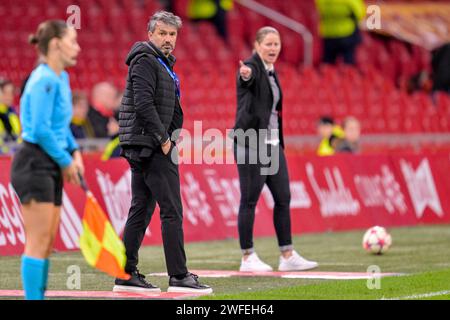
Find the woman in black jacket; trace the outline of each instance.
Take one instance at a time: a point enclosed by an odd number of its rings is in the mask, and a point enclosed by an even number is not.
[[[238,104],[234,136],[235,141],[234,151],[239,173],[241,196],[238,220],[238,227],[241,247],[243,254],[240,270],[245,272],[260,271],[271,271],[272,267],[261,261],[255,252],[253,245],[253,230],[256,204],[265,183],[269,187],[275,201],[274,214],[274,224],[281,253],[278,271],[284,271],[305,270],[317,267],[317,263],[303,258],[293,249],[291,233],[290,210],[290,198],[289,179],[284,149],[281,115],[282,107],[282,92],[274,66],[281,49],[281,42],[279,32],[273,27],[264,27],[257,32],[256,37],[254,54],[244,62],[241,61],[237,83]]]

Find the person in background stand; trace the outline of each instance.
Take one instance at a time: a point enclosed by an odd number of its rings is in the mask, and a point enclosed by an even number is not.
[[[72,100],[73,104],[73,115],[70,126],[72,133],[76,139],[80,139],[93,138],[94,136],[94,130],[87,119],[87,115],[89,110],[89,105],[87,96],[81,92],[74,92]]]
[[[334,154],[335,152],[336,143],[337,139],[344,137],[344,133],[341,127],[335,124],[334,119],[328,116],[324,116],[319,119],[317,127],[317,131],[322,140],[321,141],[317,150],[317,155],[322,156],[329,156]]]
[[[336,146],[336,153],[342,152],[353,153],[357,153],[359,150],[359,145],[361,130],[361,125],[358,119],[352,116],[349,116],[344,119],[342,126],[343,126],[344,136],[342,139],[338,139]]]
[[[110,137],[110,141],[107,144],[101,158],[102,161],[107,161],[114,158],[118,158],[121,157],[122,150],[120,146],[119,132],[117,131],[118,132],[114,135]],[[123,93],[120,93],[117,97],[118,105],[120,106],[122,98],[123,98]],[[113,131],[113,127],[108,130]],[[118,118],[118,113],[117,115],[117,120]],[[110,123],[111,127],[112,123]]]
[[[363,0],[315,0],[318,13],[319,13],[319,32],[323,39],[323,63],[335,64],[338,58],[342,57],[345,64],[355,65],[355,53],[356,47],[362,42],[359,27],[359,23],[365,16],[365,5]]]
[[[91,93],[91,105],[89,109],[88,116],[89,125],[93,128],[94,132],[96,138],[110,138],[114,136],[118,133],[118,122],[116,118],[116,114],[119,106],[117,102],[118,91],[113,85],[107,82],[101,82],[94,86]]]
[[[5,154],[9,153],[11,148],[6,143],[15,142],[20,142],[20,131],[21,131],[19,118],[13,106],[14,102],[14,86],[12,82],[8,80],[4,79],[0,79],[0,154]]]
[[[187,16],[193,21],[203,21],[201,20],[209,21],[214,24],[218,34],[226,41],[228,41],[227,14],[227,12],[233,8],[233,0],[189,0],[187,10]]]

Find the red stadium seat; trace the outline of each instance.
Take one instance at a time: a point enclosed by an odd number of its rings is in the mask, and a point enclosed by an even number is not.
[[[287,134],[315,134],[317,118],[323,115],[330,115],[340,119],[348,115],[354,115],[361,119],[364,132],[371,133],[393,132],[450,132],[450,99],[446,93],[435,94],[432,98],[425,94],[407,95],[396,86],[404,87],[410,76],[422,70],[430,70],[430,53],[416,46],[411,46],[397,40],[389,40],[364,32],[362,45],[357,49],[357,61],[358,69],[346,66],[316,68],[321,58],[321,42],[317,33],[318,19],[313,0],[287,1],[264,0],[260,2],[306,25],[314,35],[314,67],[303,69],[303,43],[299,35],[237,4],[228,15],[229,38],[227,44],[218,36],[212,24],[205,22],[194,25],[186,19],[187,0],[174,1],[176,13],[185,18],[174,54],[179,59],[174,70],[180,75],[187,120],[202,119],[210,127],[216,125],[222,128],[233,124],[236,108],[235,79],[239,61],[251,55],[255,33],[260,27],[270,24],[278,28],[282,36],[283,49],[276,67],[282,84],[284,96],[284,121]],[[2,56],[0,63],[0,76],[6,76],[19,85],[32,69],[36,60],[35,50],[25,44],[28,34],[35,31],[38,23],[47,18],[66,18],[65,8],[74,2],[82,8],[82,28],[79,32],[79,39],[82,49],[78,66],[70,71],[73,86],[87,91],[97,82],[109,79],[123,90],[127,69],[125,58],[133,42],[146,39],[146,27],[150,13],[162,7],[159,1],[115,0],[30,0],[25,3],[3,0],[0,5]]]

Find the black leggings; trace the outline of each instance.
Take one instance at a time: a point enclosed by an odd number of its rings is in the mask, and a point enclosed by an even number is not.
[[[267,185],[274,199],[275,204],[273,219],[279,246],[281,251],[287,250],[292,248],[291,226],[290,213],[290,204],[291,196],[290,192],[288,170],[283,148],[277,145],[278,156],[279,164],[277,172],[272,175],[261,175],[261,168],[269,165],[263,165],[258,160],[256,164],[245,163],[237,165],[239,174],[241,197],[238,218],[238,225],[240,244],[241,248],[244,253],[253,253],[253,231],[256,205],[265,183]],[[243,151],[244,147],[235,144],[234,149],[235,159],[238,159],[237,150]],[[246,156],[249,152],[257,152],[245,147]]]

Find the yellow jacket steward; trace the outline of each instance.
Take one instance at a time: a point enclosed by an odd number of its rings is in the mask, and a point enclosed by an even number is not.
[[[329,156],[335,154],[335,149],[333,145],[332,144],[332,140],[338,138],[343,138],[344,136],[344,132],[342,128],[340,126],[336,125],[333,129],[332,137],[322,139],[317,150],[317,155],[320,156]]]
[[[363,0],[315,0],[320,19],[319,32],[322,37],[327,38],[341,38],[350,36],[355,32],[356,26],[356,22],[360,22],[365,16],[366,8]]]
[[[214,17],[217,12],[217,8],[216,4],[214,0],[190,0],[188,4],[187,12],[187,16],[191,19],[209,19]],[[219,2],[220,6],[223,10],[228,11],[233,8],[233,0],[220,0]]]
[[[0,104],[0,136],[4,137],[9,134],[14,138],[14,140],[18,138],[21,130],[20,125],[20,121],[18,115],[9,107],[3,104]]]
[[[5,144],[5,142],[10,141],[15,141],[20,142],[20,132],[21,130],[20,125],[20,121],[18,115],[10,108],[4,104],[0,104],[0,154],[5,154],[9,152],[9,148]]]

